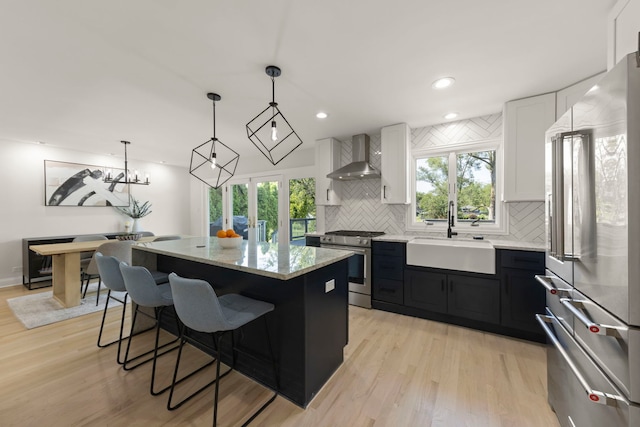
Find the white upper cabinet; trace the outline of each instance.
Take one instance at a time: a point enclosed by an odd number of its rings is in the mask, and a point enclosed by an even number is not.
[[[556,93],[552,93],[508,102],[505,105],[503,114],[504,124],[504,186],[503,201],[507,202],[520,201],[544,201],[544,164],[545,132],[555,121],[556,99]]]
[[[315,160],[316,174],[315,172],[316,196],[315,201],[318,206],[341,205],[342,189],[342,182],[325,177],[326,175],[341,167],[341,143],[337,140],[333,138],[326,138],[328,139],[317,140],[315,146]]]
[[[606,72],[601,73],[581,81],[557,92],[556,107],[556,120],[566,112],[590,90],[600,79]]]
[[[638,32],[640,31],[640,0],[619,0],[612,9],[608,17],[607,42],[607,68],[610,69],[629,53],[635,52],[640,49]]]
[[[411,134],[409,126],[404,123],[394,125],[385,127],[381,129],[381,202],[384,204],[410,204],[409,166],[411,141]]]

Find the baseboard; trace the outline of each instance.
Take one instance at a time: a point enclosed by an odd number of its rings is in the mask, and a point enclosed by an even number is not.
[[[17,276],[13,277],[10,277],[2,279],[0,279],[0,288],[13,286],[22,284],[21,283],[21,276]]]

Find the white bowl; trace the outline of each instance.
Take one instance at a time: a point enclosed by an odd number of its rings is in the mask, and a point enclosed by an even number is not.
[[[243,239],[240,235],[240,237],[234,237],[218,238],[219,245],[223,248],[225,249],[234,248],[240,248],[242,244]]]

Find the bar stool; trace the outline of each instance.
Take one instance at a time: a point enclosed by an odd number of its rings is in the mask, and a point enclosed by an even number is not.
[[[107,300],[104,309],[97,344],[98,347],[103,348],[118,342],[117,363],[121,365],[125,362],[120,359],[121,348],[128,295],[119,266],[120,261],[116,258],[112,256],[104,256],[101,252],[96,252],[94,256],[102,283],[108,288]],[[122,304],[122,312],[119,335],[118,339],[105,344],[101,342],[105,320],[109,305],[109,301],[112,299]],[[124,297],[121,299],[117,296],[112,295],[112,291],[121,293],[124,292]]]
[[[169,283],[157,284],[149,270],[141,266],[130,266],[122,261],[119,266],[124,282],[125,287],[132,300],[136,305],[134,312],[123,365],[123,370],[132,370],[148,362],[153,361],[150,393],[155,396],[167,390],[172,386],[166,387],[158,391],[154,391],[157,358],[178,348],[178,344],[160,353],[158,351],[177,342],[178,338],[159,346],[160,325],[165,309],[173,305],[172,293]],[[154,348],[130,359],[129,354],[133,336],[137,335],[134,331],[138,314],[141,314],[155,321],[154,327],[156,331]],[[140,308],[154,308],[154,315],[149,314]],[[154,355],[132,365],[129,364],[151,354]],[[180,327],[176,319],[176,323],[179,331]]]
[[[266,320],[266,314],[274,310],[273,304],[253,299],[237,294],[228,294],[218,297],[209,283],[203,280],[183,278],[174,273],[170,273],[169,279],[173,295],[175,311],[183,325],[180,335],[180,345],[167,408],[171,410],[176,408],[208,387],[215,383],[213,425],[217,426],[217,416],[219,389],[219,380],[233,369],[235,362],[235,344],[233,340],[233,331],[261,317],[263,318],[276,387],[276,391],[242,426],[248,425],[270,404],[274,401],[278,394],[278,372],[269,335],[269,330]],[[172,407],[172,400],[183,346],[187,341],[199,347],[203,346],[216,354],[216,376],[214,380],[192,394],[176,405]],[[226,332],[231,332],[233,361],[231,368],[221,376],[220,371],[220,346],[222,338]],[[188,335],[188,329],[195,331],[212,335],[215,348],[196,340]]]
[[[96,307],[99,303],[100,291],[102,279],[101,279],[96,260],[96,253],[100,253],[104,256],[111,256],[116,258],[117,260],[129,263],[131,262],[131,247],[134,242],[132,241],[119,241],[108,241],[102,244],[97,248],[90,261],[86,269],[86,273],[90,276],[93,277],[97,276],[99,278],[96,299]],[[84,300],[89,284],[89,280],[87,280],[82,297]],[[119,265],[118,267],[118,275],[119,273]]]

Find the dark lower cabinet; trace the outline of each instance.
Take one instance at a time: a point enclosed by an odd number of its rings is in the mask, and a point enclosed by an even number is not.
[[[448,277],[448,302],[447,306],[449,314],[473,320],[496,324],[500,324],[500,285],[499,280],[483,278],[453,275],[451,273]]]
[[[396,304],[403,304],[404,297],[403,294],[403,281],[397,280],[392,280],[384,278],[377,278],[373,286],[373,293],[376,299]]]
[[[535,319],[535,314],[544,312],[545,302],[545,290],[535,280],[535,274],[544,274],[544,252],[538,252],[500,249],[496,251],[496,275],[489,275],[428,268],[406,265],[405,244],[373,241],[373,290],[372,307],[378,309],[409,315],[539,342],[545,342],[544,334]]]
[[[407,268],[405,271],[404,292],[405,298],[405,305],[438,313],[447,313],[447,274],[435,273],[419,270]]]
[[[544,274],[544,254],[540,253],[520,251],[502,250],[501,255],[501,279],[502,285],[501,324],[506,327],[538,334],[542,337],[543,332],[535,318],[535,314],[543,313],[545,308],[545,289],[536,282],[534,275],[539,274]]]
[[[374,241],[372,244],[372,300],[376,300],[388,303],[403,305],[404,301],[404,271],[406,258],[405,253],[406,244],[395,242],[384,242]]]
[[[439,273],[421,269],[407,268],[405,272],[405,286],[404,293],[406,306],[427,310],[431,312],[447,314],[463,318],[496,324],[500,322],[500,286],[498,280],[460,275]]]

